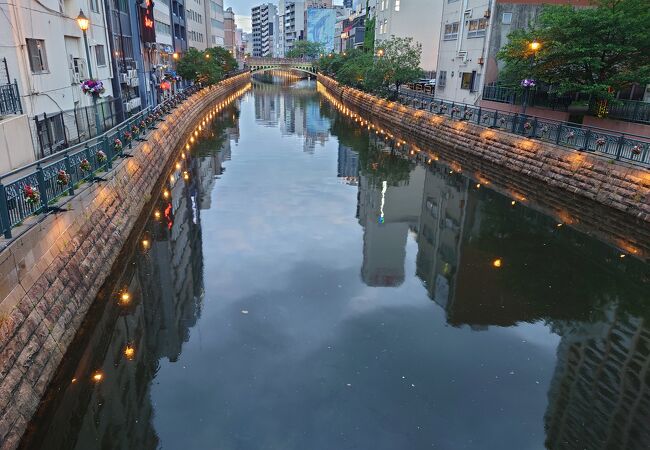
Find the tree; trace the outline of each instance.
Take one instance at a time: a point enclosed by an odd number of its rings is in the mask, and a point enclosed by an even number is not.
[[[422,76],[422,71],[419,67],[422,50],[422,45],[416,42],[410,37],[406,38],[393,36],[389,39],[381,42],[376,47],[377,60],[367,75],[369,83],[373,85],[373,90],[380,92],[387,92],[391,85],[395,85],[397,91],[402,84],[414,81]]]
[[[545,6],[535,24],[527,30],[515,30],[508,35],[509,42],[498,54],[498,58],[506,62],[500,78],[507,84],[518,85],[526,77],[554,86],[561,93],[584,93],[599,99],[612,99],[615,92],[633,83],[644,85],[650,83],[650,8],[648,0],[594,0],[594,8],[575,8],[571,6]],[[542,45],[536,53],[529,45],[536,40]]]
[[[295,42],[294,47],[286,53],[286,57],[291,58],[316,58],[320,56],[324,53],[324,48],[323,44],[319,42],[315,42],[305,41],[300,40],[300,41]]]
[[[178,62],[177,67],[177,71],[183,78],[209,85],[219,82],[224,78],[225,74],[237,68],[237,62],[233,56],[225,49],[221,47],[212,47],[203,52],[197,50],[193,48],[189,49]]]

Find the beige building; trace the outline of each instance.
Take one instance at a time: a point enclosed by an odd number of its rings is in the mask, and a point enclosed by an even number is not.
[[[235,14],[230,6],[224,13],[224,47],[230,51],[234,57],[237,53],[236,40],[236,35]]]
[[[207,29],[205,13],[205,7],[204,2],[207,0],[187,0],[185,5],[186,7],[186,15],[187,35],[188,47],[197,49],[202,51],[209,47],[209,40],[207,34]]]
[[[206,20],[205,25],[207,41],[207,47],[224,46],[224,19],[223,0],[203,0],[205,8],[205,16]]]
[[[457,0],[449,2],[444,2],[443,11],[440,43],[438,55],[436,92],[436,96],[447,100],[472,104],[476,104],[479,100],[485,75],[485,64],[487,60],[487,56],[490,28],[491,0]]]
[[[422,45],[421,68],[428,72],[435,72],[437,63],[437,52],[440,32],[443,4],[447,0],[374,0],[376,21],[375,26],[375,38],[377,43],[388,39],[392,36],[399,37],[411,37]]]

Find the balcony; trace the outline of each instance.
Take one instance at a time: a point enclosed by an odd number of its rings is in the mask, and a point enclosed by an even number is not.
[[[573,96],[558,96],[555,94],[536,89],[529,92],[528,101],[528,106],[533,106],[547,108],[554,110],[567,111],[569,104],[573,101]],[[484,86],[482,99],[502,103],[521,105],[523,101],[523,91],[519,89],[492,84]],[[440,87],[444,87],[441,83]]]
[[[606,107],[607,110],[606,117],[612,119],[616,119],[631,122],[650,124],[650,103],[641,101],[625,100],[618,100],[609,104]],[[598,106],[596,102],[591,102],[589,106],[589,112],[594,115],[598,115]]]

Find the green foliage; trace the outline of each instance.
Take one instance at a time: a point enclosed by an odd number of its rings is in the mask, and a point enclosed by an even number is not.
[[[295,43],[293,48],[286,53],[286,57],[291,58],[316,58],[320,56],[324,53],[324,47],[322,43],[316,42],[304,41],[300,40]]]
[[[515,30],[508,35],[509,43],[498,53],[498,58],[506,63],[500,79],[506,84],[518,85],[523,78],[532,78],[556,87],[560,93],[574,92],[586,94],[602,99],[612,98],[615,92],[634,82],[644,85],[650,83],[650,8],[648,0],[594,0],[594,8],[574,8],[568,5],[545,6],[536,23],[527,30]],[[530,44],[535,39],[542,45],[537,53],[530,49]]]
[[[177,63],[177,72],[184,78],[208,85],[216,83],[220,81],[225,77],[226,73],[237,68],[237,63],[234,57],[225,49],[221,47],[212,47],[203,52],[193,48],[189,49]]]
[[[392,37],[391,39],[383,41],[375,54],[359,50],[353,50],[344,54],[326,55],[318,61],[319,69],[323,72],[334,76],[339,82],[385,97],[393,95],[394,89],[405,83],[416,80],[423,74],[419,66],[421,51],[421,44],[413,42],[413,38],[406,38]]]
[[[371,18],[366,18],[365,24],[364,41],[363,47],[366,52],[370,53],[374,53],[375,41],[375,32],[376,16]],[[368,11],[368,9],[365,10]]]

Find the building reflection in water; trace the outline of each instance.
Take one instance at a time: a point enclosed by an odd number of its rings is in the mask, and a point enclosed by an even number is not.
[[[23,448],[71,449],[84,450],[104,448],[137,449],[158,449],[160,444],[153,422],[154,410],[150,395],[151,386],[163,357],[173,363],[178,360],[183,346],[200,316],[204,292],[201,220],[201,211],[210,208],[213,181],[224,171],[222,163],[230,158],[231,144],[238,139],[237,110],[232,107],[203,130],[194,150],[179,161],[169,178],[154,208],[157,213],[146,225],[136,245],[138,246],[117,283],[120,290],[104,302],[101,311],[90,312],[86,327],[91,330],[80,358],[69,358],[79,364],[75,367],[62,367],[58,374],[68,379],[57,384],[64,387],[50,394],[51,400],[42,406],[48,410],[37,417],[34,427],[36,432],[28,434],[22,444]]]
[[[623,261],[615,250],[566,227],[560,227],[551,219],[529,208],[518,206],[499,194],[470,183],[469,179],[437,163],[415,165],[380,138],[371,134],[368,145],[359,148],[358,220],[364,231],[362,279],[367,286],[396,286],[403,282],[407,238],[411,230],[417,244],[416,272],[431,299],[443,309],[449,324],[483,330],[490,326],[511,326],[521,322],[545,321],[561,339],[557,352],[557,365],[548,395],[548,408],[544,418],[547,449],[605,448],[650,449],[650,331],[648,325],[647,268],[635,261]],[[339,150],[339,168],[347,163],[348,155]],[[523,221],[527,227],[514,228]]]
[[[294,135],[303,139],[303,151],[307,153],[314,153],[317,142],[322,147],[329,137],[330,119],[321,113],[321,100],[318,94],[314,89],[314,82],[304,80],[299,82],[286,85],[277,84],[255,83],[255,92],[254,101],[256,122],[268,127],[277,127],[284,136]]]

